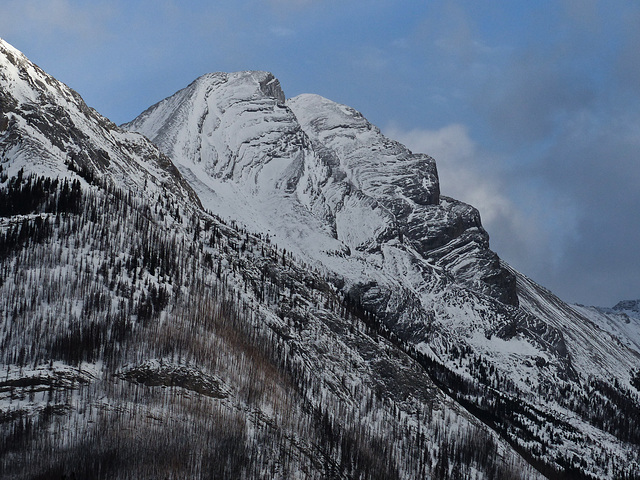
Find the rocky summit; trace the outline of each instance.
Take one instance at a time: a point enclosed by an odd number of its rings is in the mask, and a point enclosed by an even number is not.
[[[488,235],[482,227],[477,209],[452,199],[441,198],[435,161],[425,154],[414,154],[400,144],[387,138],[357,111],[316,95],[302,95],[286,102],[278,81],[267,72],[242,72],[235,74],[217,73],[201,77],[188,87],[147,110],[125,128],[143,133],[175,161],[184,176],[205,187],[198,190],[205,207],[238,220],[254,230],[272,230],[280,243],[302,255],[318,259],[325,264],[330,255],[353,256],[355,262],[367,263],[366,257],[378,254],[383,263],[389,259],[381,252],[388,248],[399,250],[434,268],[444,270],[464,286],[512,305],[517,305],[515,278],[489,249]],[[228,211],[239,196],[243,200],[239,211]]]
[[[478,210],[441,193],[435,160],[386,137],[358,111],[311,93],[288,99],[274,74],[256,71],[206,74],[120,128],[87,106],[76,92],[49,76],[8,43],[0,42],[0,478],[239,478],[439,479],[636,478],[640,476],[640,347],[636,302],[622,302],[612,309],[570,305],[502,261],[490,247]]]

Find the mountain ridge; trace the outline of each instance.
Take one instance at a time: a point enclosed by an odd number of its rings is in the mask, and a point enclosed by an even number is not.
[[[609,478],[638,475],[638,389],[635,370],[640,354],[595,329],[593,313],[571,307],[498,259],[488,248],[488,239],[473,208],[439,194],[435,161],[386,138],[357,111],[314,96],[287,101],[277,79],[266,72],[210,74],[148,110],[126,128],[149,127],[158,149],[139,135],[124,132],[92,112],[85,114],[77,98],[65,92],[40,104],[45,88],[26,74],[14,76],[16,55],[5,43],[0,58],[0,109],[8,120],[0,136],[3,169],[0,190],[8,211],[0,219],[2,381],[0,385],[0,469],[8,477],[87,475],[100,469],[112,478],[194,477],[275,478]],[[37,191],[39,201],[19,208],[12,200]],[[54,81],[27,63],[22,66],[44,85]]]
[[[359,130],[365,139],[370,135],[375,146],[353,144],[353,152],[342,155],[324,147],[308,130],[312,122],[329,121],[326,116],[299,123],[300,111],[295,112],[296,99],[289,100],[285,109],[281,104],[281,97],[270,97],[261,90],[262,82],[274,77],[265,72],[243,72],[229,77],[221,73],[202,76],[188,87],[147,110],[137,119],[123,126],[128,129],[141,131],[172,157],[185,176],[209,183],[212,194],[230,186],[236,189],[224,200],[211,199],[210,209],[222,212],[238,198],[245,197],[248,202],[260,187],[269,196],[283,190],[295,196],[294,202],[284,199],[277,208],[308,212],[304,224],[320,223],[315,241],[330,243],[323,249],[331,251],[377,250],[381,241],[408,238],[418,250],[434,250],[443,247],[438,256],[447,258],[455,248],[475,250],[480,258],[476,268],[486,273],[465,280],[467,284],[509,303],[517,303],[514,279],[500,267],[498,257],[488,250],[488,236],[481,226],[478,211],[452,199],[439,203],[439,188],[434,160],[426,155],[414,155],[405,147],[386,138],[358,112],[343,105],[339,105],[317,96],[297,97],[311,99],[341,115],[327,130],[334,133],[346,125],[347,137]],[[252,218],[243,219],[243,212],[233,211],[232,216],[257,231],[265,227]],[[280,216],[262,208],[267,200],[258,200],[258,204],[242,210],[261,211],[261,216],[271,218]],[[356,229],[349,229],[349,224],[373,209],[373,214]],[[268,166],[274,169],[283,168],[283,172],[270,171],[265,183],[256,175]],[[172,118],[161,127],[175,126],[170,135],[159,130],[162,117]],[[256,172],[250,177],[231,174],[229,162],[242,172]],[[254,123],[264,114],[267,121],[259,128]],[[358,148],[366,152],[367,161],[358,158]],[[432,227],[433,233],[419,227],[428,222]],[[218,180],[224,177],[235,181],[222,185]],[[460,239],[457,245],[445,246],[452,239]],[[434,211],[424,211],[427,206],[438,206]],[[310,249],[292,244],[300,252]],[[376,168],[388,168],[386,172],[376,172]],[[251,190],[249,196],[238,189]],[[256,81],[251,75],[265,76]],[[149,119],[152,111],[158,112],[153,119]],[[180,126],[177,118],[186,118]],[[312,141],[320,145],[317,152]],[[346,160],[354,151],[353,160]],[[285,162],[287,167],[274,165]],[[315,104],[310,110],[319,111]],[[244,81],[240,90],[238,81]],[[200,130],[206,125],[206,134]]]

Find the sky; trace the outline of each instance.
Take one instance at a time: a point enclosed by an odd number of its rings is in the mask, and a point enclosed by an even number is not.
[[[588,305],[612,306],[620,300],[640,298],[640,13],[640,2],[624,0],[491,1],[335,0],[139,0],[134,2],[122,0],[1,0],[0,35],[39,66],[80,93],[88,104],[118,124],[131,120],[148,107],[184,87],[204,73],[217,71],[266,70],[275,73],[288,98],[303,93],[316,93],[359,110],[386,135],[436,159],[443,194],[477,206],[494,250],[506,261],[565,300]]]

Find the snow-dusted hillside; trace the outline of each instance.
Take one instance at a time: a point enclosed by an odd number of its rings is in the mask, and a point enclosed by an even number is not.
[[[640,300],[633,301],[621,301],[612,308],[594,307],[588,307],[581,305],[573,305],[572,307],[583,315],[588,317],[598,328],[609,333],[622,343],[640,353]]]
[[[357,111],[315,95],[304,95],[285,101],[278,81],[267,72],[213,73],[202,77],[183,90],[148,109],[125,127],[145,134],[172,158],[206,208],[264,235],[329,276],[345,282],[341,292],[407,347],[443,389],[548,471],[557,470],[611,478],[617,470],[637,469],[640,430],[637,420],[639,397],[633,379],[640,360],[638,352],[621,345],[611,334],[597,330],[592,320],[501,262],[490,249],[476,209],[440,194],[434,159],[414,153],[384,136]]]

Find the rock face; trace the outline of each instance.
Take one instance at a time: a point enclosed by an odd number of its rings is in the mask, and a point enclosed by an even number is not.
[[[177,364],[166,364],[161,361],[151,360],[139,365],[128,366],[116,373],[117,376],[128,381],[153,387],[178,387],[211,397],[218,398],[225,398],[229,396],[228,388],[226,388],[220,380],[195,368]]]
[[[389,233],[429,262],[448,272],[460,283],[479,292],[487,294],[507,304],[517,305],[515,277],[501,267],[498,257],[489,248],[488,235],[482,227],[477,209],[447,197],[441,197],[435,161],[425,154],[414,154],[400,144],[385,137],[357,111],[316,95],[301,95],[288,102],[305,132],[321,150],[328,149],[330,155],[339,159],[333,179],[346,178],[367,199],[388,213]],[[348,238],[353,222],[345,221],[343,236],[338,231],[338,238]],[[363,218],[369,216],[363,211]],[[342,212],[334,208],[338,215]]]
[[[500,265],[499,257],[489,249],[488,235],[482,227],[477,209],[440,195],[435,161],[427,155],[411,153],[406,147],[385,137],[357,111],[316,95],[301,95],[284,103],[284,95],[274,75],[264,72],[241,72],[233,74],[217,73],[203,76],[183,90],[147,110],[124,128],[142,132],[175,161],[187,179],[192,179],[206,207],[247,224],[250,229],[273,232],[284,247],[325,263],[327,255],[347,255],[357,252],[380,253],[385,245],[393,245],[444,271],[461,285],[510,305],[517,305],[515,277]],[[241,197],[242,209],[233,208]]]

